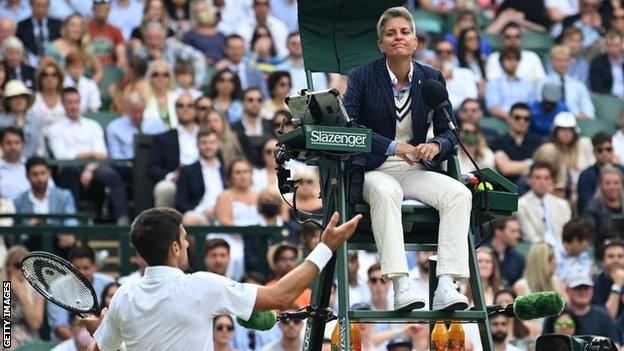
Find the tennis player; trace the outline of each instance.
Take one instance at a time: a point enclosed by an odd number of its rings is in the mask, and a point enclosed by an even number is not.
[[[112,299],[109,310],[104,309],[99,317],[86,318],[81,321],[93,335],[95,340],[89,347],[88,351],[116,351],[123,341],[128,351],[187,350],[213,350],[213,318],[218,315],[229,314],[248,320],[254,310],[287,309],[293,302],[309,285],[330,259],[334,250],[351,236],[361,218],[361,214],[337,227],[338,213],[333,214],[317,246],[299,266],[270,287],[239,283],[225,277],[205,272],[186,274],[182,271],[188,267],[187,249],[189,245],[185,228],[181,225],[182,214],[170,208],[156,208],[144,211],[133,222],[130,235],[132,244],[148,265],[142,278],[122,285]]]

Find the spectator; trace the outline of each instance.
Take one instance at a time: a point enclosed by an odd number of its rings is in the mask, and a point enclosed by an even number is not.
[[[503,68],[504,74],[495,76],[488,74],[489,80],[486,87],[486,105],[490,114],[509,123],[511,108],[515,103],[527,103],[534,100],[534,90],[533,85],[530,81],[526,80],[517,74],[520,60],[520,50],[511,46],[503,48],[500,54],[500,64]]]
[[[273,6],[271,6],[271,15],[275,17],[285,23],[287,27],[289,32],[296,31],[299,27],[298,22],[297,3],[293,1],[287,0],[272,0]]]
[[[457,55],[460,68],[461,67],[470,69],[480,80],[480,91],[483,91],[484,83],[486,79],[485,62],[485,56],[482,52],[482,47],[481,43],[484,39],[481,38],[477,29],[473,27],[461,31],[459,35],[459,44],[457,47]]]
[[[289,34],[288,29],[282,21],[272,16],[270,13],[271,6],[269,0],[253,0],[253,15],[250,21],[244,21],[238,24],[236,31],[245,41],[247,47],[250,47],[254,29],[259,26],[265,26],[269,31],[276,44],[277,54],[280,57],[286,57],[288,53],[286,46],[288,34]]]
[[[531,112],[527,104],[523,103],[517,103],[511,106],[509,122],[509,132],[501,137],[493,143],[493,150],[495,153],[495,159],[496,167],[500,173],[516,184],[521,176],[528,175],[530,166],[533,162],[531,159],[535,151],[541,143],[541,139],[533,134],[529,133],[529,128],[531,121]]]
[[[611,165],[604,165],[600,171],[600,175],[599,186],[593,198],[587,205],[583,215],[589,222],[595,235],[594,242],[599,243],[606,239],[620,238],[624,238],[624,222],[623,175],[619,169]]]
[[[619,97],[624,97],[624,85],[622,77],[622,67],[624,64],[624,56],[623,35],[616,32],[610,31],[605,35],[606,53],[595,58],[591,62],[589,75],[591,88],[594,93],[610,94]]]
[[[513,345],[508,341],[507,342],[510,327],[509,327],[513,320],[505,315],[496,315],[490,318],[490,326],[492,337],[494,344],[496,350],[505,351],[518,351],[523,350]]]
[[[301,259],[301,252],[299,248],[291,243],[284,241],[271,245],[267,252],[267,261],[271,270],[274,274],[274,278],[266,283],[265,286],[271,286],[276,284],[279,279],[294,269]],[[295,299],[295,303],[302,306],[307,306],[310,304],[311,294],[311,289],[306,289],[300,296]]]
[[[482,94],[482,90],[479,90],[479,84],[480,80],[470,69],[458,67],[457,60],[454,53],[452,43],[445,41],[440,41],[435,45],[436,61],[436,68],[440,69],[444,77],[449,95],[449,100],[453,106],[458,106],[467,98],[471,98],[475,99]]]
[[[495,162],[495,157],[493,152],[487,145],[487,143],[481,131],[475,124],[467,123],[463,123],[460,128],[461,137],[468,153],[473,157],[479,168],[494,168]],[[467,173],[475,171],[476,169],[469,159],[465,151],[461,148],[458,153],[460,168],[461,173]]]
[[[282,321],[278,323],[279,328],[282,334],[282,338],[262,347],[262,351],[275,351],[298,350],[302,348],[303,342],[301,335],[304,325],[303,321],[299,319],[293,319],[287,322]],[[299,304],[296,302],[283,312],[295,312],[300,309]]]
[[[321,228],[311,223],[307,223],[300,225],[297,231],[298,240],[297,241],[301,243],[303,250],[303,254],[306,256],[313,250],[320,241],[321,235]]]
[[[176,87],[174,93],[176,96],[185,93],[190,93],[194,100],[196,100],[204,94],[201,91],[195,88],[193,66],[184,61],[180,61],[175,64],[174,69],[174,74],[176,83]]]
[[[198,120],[201,127],[205,126],[206,119],[208,114],[208,111],[213,108],[213,101],[209,96],[205,94],[195,100],[195,107],[198,114]]]
[[[444,37],[444,40],[451,42],[458,53],[458,58],[461,60],[463,50],[461,49],[462,41],[458,39],[463,31],[470,29],[479,27],[477,16],[472,10],[462,9],[458,13],[454,20],[452,32],[447,33]],[[478,46],[479,54],[483,54],[485,58],[492,52],[489,43],[485,37],[478,38],[478,31],[476,41],[471,39],[469,41],[477,42]],[[464,39],[464,45],[469,43]],[[486,78],[484,74],[482,78]],[[473,51],[477,53],[477,50]]]
[[[290,72],[292,85],[291,94],[297,93],[307,88],[306,76],[303,59],[303,53],[300,35],[297,31],[289,34],[286,43],[289,54],[282,63],[276,66],[276,70],[285,71]],[[321,72],[312,73],[312,77],[315,90],[323,90],[328,88],[328,81],[326,75]],[[275,42],[278,42],[277,37]]]
[[[414,60],[424,65],[432,65],[435,61],[435,53],[431,50],[429,48],[431,42],[431,38],[425,31],[416,29],[417,47],[413,54],[413,60]],[[344,89],[340,90],[342,94],[346,93],[346,86]],[[448,40],[452,42],[454,40]]]
[[[134,28],[131,33],[130,46],[132,51],[136,51],[142,44],[143,38],[143,31],[146,25],[151,22],[158,22],[165,28],[167,37],[174,36],[170,19],[165,7],[164,0],[147,0],[144,7],[141,25]]]
[[[175,107],[179,120],[179,124],[176,128],[155,136],[150,147],[150,156],[148,164],[148,175],[155,184],[154,191],[155,207],[171,207],[175,206],[176,187],[180,174],[179,167],[192,164],[198,160],[199,154],[197,147],[197,136],[199,132],[193,100],[190,94],[181,94],[175,103]]]
[[[591,241],[591,228],[585,220],[581,219],[573,219],[564,225],[562,233],[563,246],[563,250],[559,250],[557,263],[558,261],[556,276],[565,281],[568,277],[572,276],[580,272],[584,272],[590,275],[593,263],[587,251]]]
[[[70,317],[70,338],[62,342],[57,345],[49,351],[87,351],[88,348],[93,341],[94,340],[85,327],[80,324],[81,317],[76,314],[72,313]]]
[[[284,219],[282,215],[285,211],[285,207],[277,187],[266,187],[259,192],[257,205],[258,211],[262,218],[261,224],[265,226],[275,226],[282,227],[286,226],[290,230],[289,225],[285,225]],[[289,235],[288,239],[294,242],[296,238],[292,235]]]
[[[370,290],[365,282],[360,280],[358,276],[358,271],[360,267],[358,252],[356,251],[349,251],[348,254],[347,270],[349,289],[349,304],[368,303],[371,299]]]
[[[235,328],[233,318],[229,315],[221,315],[214,318],[213,332],[214,344],[214,351],[233,351],[230,345],[234,337],[234,332]]]
[[[97,85],[94,81],[85,76],[88,58],[81,51],[73,51],[65,58],[66,68],[68,75],[65,76],[64,85],[66,87],[75,87],[79,92],[82,98],[81,101],[81,112],[97,112],[102,106],[101,94]]]
[[[457,110],[457,120],[460,127],[464,123],[470,123],[478,126],[483,118],[483,111],[479,102],[477,99],[467,98],[460,104]],[[499,136],[497,131],[491,128],[483,127],[482,126],[481,130],[488,144],[493,143]]]
[[[539,334],[534,326],[528,322],[524,322],[516,318],[513,318],[509,326],[508,338],[507,340],[514,345],[516,345],[522,349],[528,349],[530,344],[534,342],[534,340]],[[497,291],[494,298],[495,304],[502,306],[507,306],[514,303],[516,296],[513,290],[509,289],[502,289]]]
[[[257,167],[261,165],[261,158],[259,153],[265,140],[272,135],[272,123],[268,120],[264,119],[260,114],[262,106],[262,96],[261,91],[257,88],[248,88],[243,94],[243,113],[240,120],[232,125],[232,129],[237,135],[246,157],[253,165]]]
[[[99,267],[95,260],[95,253],[92,248],[85,246],[77,246],[70,250],[68,260],[75,268],[79,270],[82,275],[92,284],[98,298],[98,304],[101,304],[100,298],[106,286],[114,281],[111,277],[97,272]],[[70,312],[54,304],[47,304],[47,313],[48,323],[51,329],[51,338],[54,340],[66,340],[72,337],[72,335],[69,323],[70,319]]]
[[[45,150],[41,120],[31,112],[30,108],[34,102],[34,98],[31,91],[20,80],[12,80],[6,83],[4,97],[2,101],[6,113],[0,116],[0,127],[13,126],[22,129],[24,133],[24,140],[25,142],[23,152],[24,157],[30,157],[34,155],[43,155]]]
[[[140,26],[143,18],[144,9],[144,5],[143,1],[131,0],[113,0],[109,16],[109,23],[113,26],[117,28],[122,32],[123,38],[126,43],[130,42],[132,30],[137,27]]]
[[[213,131],[208,129],[201,129],[197,136],[197,146],[199,150],[199,160],[189,165],[180,168],[180,173],[176,191],[176,208],[182,213],[184,213],[183,223],[186,225],[205,225],[211,223],[215,218],[215,207],[217,198],[224,188],[226,183],[225,178],[225,167],[219,157],[219,142],[217,134]]]
[[[15,22],[19,22],[31,17],[32,11],[29,2],[25,0],[12,0],[4,2],[0,5],[0,17],[6,18],[10,19]],[[0,39],[0,44],[2,41]]]
[[[262,157],[261,155],[262,164],[262,168],[254,168],[253,175],[253,186],[255,190],[259,192],[268,187],[272,187],[277,189],[278,183],[276,168],[277,166],[274,155],[277,148],[277,140],[273,138],[268,138],[262,146]]]
[[[93,5],[93,19],[88,24],[88,30],[95,56],[102,65],[115,65],[119,67],[125,67],[127,60],[125,43],[121,31],[116,27],[110,24],[108,20],[111,9],[111,0],[94,0]],[[129,14],[125,14],[127,17]]]
[[[553,172],[549,165],[536,162],[531,167],[529,173],[529,180],[530,191],[526,194],[520,197],[518,201],[518,219],[523,239],[533,244],[544,241],[558,248],[562,241],[562,231],[564,224],[570,220],[571,216],[571,210],[569,204],[564,200],[556,196],[551,194],[553,182]]]
[[[512,24],[516,25],[520,28],[531,31],[543,33],[547,33],[551,23],[547,13],[544,1],[522,1],[506,0],[501,3],[497,10],[498,12],[494,21],[488,25],[487,32],[493,34],[498,33],[501,29],[504,31],[506,27]],[[490,5],[496,7],[495,3]]]
[[[268,88],[270,95],[270,99],[265,100],[260,114],[266,119],[272,119],[275,113],[280,110],[284,110],[289,109],[285,103],[285,99],[288,95],[291,89],[292,84],[290,74],[285,71],[275,71],[268,76]]]
[[[563,282],[555,275],[557,265],[556,254],[553,246],[544,242],[539,242],[531,245],[527,257],[524,276],[514,284],[513,289],[517,296],[544,291],[556,291],[566,298]]]
[[[241,82],[237,74],[233,73],[230,69],[226,68],[216,73],[211,82],[211,94],[210,96],[213,100],[213,107],[227,116],[230,123],[234,123],[239,121],[243,112],[243,107],[240,100],[241,93]]]
[[[373,311],[389,311],[389,306],[393,306],[388,302],[389,294],[389,281],[384,281],[382,277],[381,268],[380,264],[377,262],[368,268],[367,273],[367,282],[371,297],[370,302]]]
[[[295,127],[292,121],[292,114],[287,110],[277,110],[273,116],[273,137],[278,138],[281,134],[290,132],[295,129]],[[295,160],[290,160],[293,161],[300,162]]]
[[[208,272],[224,276],[226,275],[230,260],[230,246],[224,239],[218,238],[206,240],[204,252],[204,264]]]
[[[190,31],[190,14],[191,10],[190,1],[184,0],[175,0],[173,1],[165,1],[165,6],[167,10],[170,19],[171,19],[173,28],[176,32],[183,33]]]
[[[583,38],[582,45],[583,49],[589,52],[600,50],[601,42],[601,37],[604,35],[606,26],[602,25],[605,23],[605,18],[598,11],[601,1],[595,0],[580,0],[579,13],[575,15],[565,18],[562,24],[565,28],[571,26],[579,29],[583,34]],[[606,19],[610,19],[610,15]]]
[[[263,73],[268,74],[275,70],[275,65],[282,62],[282,58],[278,56],[275,43],[268,28],[262,25],[255,26],[252,36],[250,46],[250,64],[252,64]]]
[[[206,1],[198,1],[193,3],[192,7],[191,16],[192,29],[184,34],[183,41],[184,43],[193,47],[203,53],[206,57],[206,63],[211,66],[214,65],[225,57],[224,50],[226,43],[226,37],[220,32],[216,28],[218,20],[217,16],[211,6]]]
[[[178,117],[176,113],[177,109],[175,107],[176,100],[174,90],[175,81],[173,76],[173,72],[170,65],[166,62],[162,60],[157,60],[151,62],[147,71],[147,75],[149,78],[149,86],[145,110],[146,114],[159,116],[167,129],[176,128],[178,125]]]
[[[0,129],[0,145],[2,152],[2,157],[0,160],[0,194],[2,199],[6,199],[13,200],[29,188],[29,183],[26,175],[25,160],[23,156],[24,142],[24,134],[22,130],[16,127],[11,126]]]
[[[77,160],[84,159],[95,160],[84,167],[68,165],[59,168],[59,185],[70,190],[76,202],[90,192],[96,195],[96,203],[102,204],[105,193],[105,188],[109,189],[113,219],[119,224],[128,224],[128,204],[124,185],[119,174],[114,169],[107,165],[98,163],[97,160],[102,160],[108,158],[102,127],[95,121],[83,117],[80,112],[80,95],[76,89],[71,87],[63,89],[62,100],[67,116],[53,124],[50,129],[49,138],[50,148],[55,158],[61,160]]]
[[[605,308],[612,319],[617,320],[624,312],[624,303],[621,298],[624,287],[624,242],[617,240],[606,240],[602,243],[596,244],[598,250],[594,250],[603,270],[593,277],[594,287],[594,293],[592,299],[592,304]]]
[[[517,217],[508,217],[503,219],[497,220],[493,223],[494,228],[493,235],[489,245],[493,250],[496,255],[497,260],[503,281],[505,286],[513,286],[517,280],[522,277],[526,263],[524,255],[518,252],[515,248],[520,238],[520,227]]]
[[[44,46],[49,44],[56,39],[60,37],[61,23],[59,20],[49,17],[50,0],[30,0],[30,4],[32,11],[32,16],[19,22],[17,29],[17,36],[24,44],[28,52],[40,58],[44,55]]]
[[[568,278],[566,291],[569,297],[569,306],[574,313],[578,316],[580,324],[577,330],[577,335],[599,335],[608,337],[615,341],[619,340],[618,335],[617,327],[606,310],[602,307],[591,304],[593,293],[593,280],[587,275],[582,273],[577,276]]]
[[[600,169],[607,164],[613,165],[624,173],[624,167],[613,162],[615,158],[613,151],[614,150],[610,135],[605,132],[597,132],[592,138],[593,151],[596,162],[581,172],[579,177],[578,184],[577,212],[582,215],[588,202],[591,200],[595,193],[600,175]]]
[[[558,83],[561,88],[561,94],[562,98],[559,100],[564,102],[568,108],[575,116],[579,120],[595,118],[595,111],[589,91],[584,83],[572,77],[567,74],[569,68],[572,61],[571,51],[567,46],[557,45],[550,49],[550,62],[553,68],[552,72],[546,78],[543,83]]]
[[[297,182],[298,186],[298,190],[296,193],[296,201],[298,209],[309,213],[310,214],[299,213],[298,215],[291,209],[289,210],[290,214],[290,218],[296,218],[298,217],[303,220],[310,218],[315,215],[320,216],[323,212],[323,207],[322,200],[319,195],[320,193],[320,188],[318,175],[315,169],[303,168],[296,171],[294,178]],[[292,204],[293,200],[291,195],[286,196],[287,201]]]
[[[429,287],[430,267],[430,263],[429,258],[434,255],[436,255],[436,251],[418,251],[415,253],[416,259],[416,265],[410,272],[410,276],[413,280],[413,285],[418,295],[423,297],[425,301],[425,305],[423,308],[427,311],[429,304]]]
[[[48,134],[50,126],[65,116],[65,111],[61,100],[61,92],[63,88],[64,75],[59,65],[53,61],[46,61],[40,65],[35,77],[36,84],[40,90],[35,95],[35,101],[32,107],[32,113],[42,119],[44,130],[44,134]]]
[[[17,26],[16,21],[6,17],[4,17],[0,14],[0,43],[3,43],[5,39],[12,36],[16,36],[17,30]]]
[[[237,75],[239,82],[237,92],[240,89],[247,89],[251,87],[259,87],[263,93],[263,97],[268,98],[269,94],[268,93],[265,79],[262,72],[253,66],[253,65],[249,60],[245,59],[246,55],[246,46],[243,38],[238,35],[234,34],[227,37],[225,49],[225,58],[217,63],[214,67],[219,70],[218,75],[222,70],[227,69]],[[211,91],[214,93],[214,87]]]
[[[566,74],[584,84],[589,88],[589,64],[582,54],[582,48],[583,34],[577,27],[568,27],[563,30],[561,37],[561,44],[569,48],[571,57],[571,62],[566,71]],[[553,68],[550,62],[547,62],[547,72],[552,74]]]
[[[624,35],[624,9],[620,7],[621,8],[615,8],[611,14],[611,25],[609,29],[619,33],[620,35]]]
[[[201,85],[204,81],[206,76],[206,61],[204,55],[199,51],[173,37],[167,37],[167,32],[165,27],[159,22],[149,22],[143,28],[143,44],[132,49],[132,54],[141,57],[149,62],[156,60],[164,60],[171,68],[179,60],[183,60],[191,63],[195,74],[194,80],[197,85]]]
[[[124,107],[125,114],[111,121],[106,128],[106,139],[110,158],[115,159],[134,159],[134,139],[136,134],[145,134],[152,135],[162,133],[166,130],[163,121],[156,116],[145,115],[145,101],[139,92],[132,92],[126,97],[124,102],[125,108]]]
[[[232,160],[243,155],[243,151],[240,145],[237,135],[233,132],[225,114],[215,109],[211,108],[207,110],[206,117],[200,121],[201,126],[211,129],[218,135],[221,154],[224,164],[230,164]]]
[[[486,63],[486,76],[488,80],[493,80],[505,75],[504,72],[504,66],[500,60],[500,55],[504,49],[512,47],[520,53],[517,64],[517,69],[516,76],[521,79],[528,81],[534,84],[541,82],[545,78],[545,74],[541,60],[538,55],[534,52],[526,50],[521,50],[522,46],[522,31],[520,26],[513,21],[504,26],[501,32],[501,42],[503,50],[494,53],[488,56]]]
[[[499,268],[499,263],[494,252],[491,248],[484,246],[477,250],[476,255],[479,271],[482,289],[486,305],[490,305],[494,304],[494,299],[495,293],[503,287],[502,283],[501,272]],[[473,304],[474,300],[472,293],[471,284],[469,281],[466,285],[466,289],[465,294]]]
[[[568,111],[567,106],[563,100],[562,91],[562,86],[557,82],[548,82],[542,86],[541,94],[542,100],[540,101],[532,101],[529,105],[530,109],[531,109],[532,121],[529,128],[530,132],[541,137],[547,136],[552,131],[554,119],[559,113]]]
[[[10,315],[8,319],[11,324],[11,346],[15,347],[39,340],[39,330],[43,323],[45,301],[43,297],[37,293],[25,279],[20,268],[22,260],[29,251],[24,247],[19,245],[14,245],[7,252],[6,259],[3,263],[1,277],[3,282],[11,282],[10,295],[2,294],[1,301],[4,304],[10,305]],[[8,296],[11,301],[4,301]]]
[[[100,300],[102,303],[102,308],[104,307],[108,308],[112,299],[112,298],[118,289],[121,285],[120,284],[116,282],[112,282],[105,286],[103,290],[101,295]]]
[[[577,15],[579,10],[578,2],[547,0],[545,3],[547,11],[548,16],[550,20],[553,24],[554,29],[567,17]]]
[[[580,320],[572,310],[567,306],[558,316],[552,317],[548,317],[545,322],[544,327],[543,334],[550,334],[554,333],[567,335],[571,336],[575,335],[579,335],[578,330],[579,332],[581,326]]]
[[[112,100],[110,110],[116,113],[124,113],[124,101],[132,92],[138,92],[146,102],[151,95],[150,88],[150,83],[146,77],[148,67],[146,61],[139,57],[131,56],[128,60],[128,64],[124,70],[124,79],[121,84],[117,84],[113,83],[109,85],[108,92]]]
[[[6,71],[6,80],[16,79],[21,81],[30,89],[36,88],[35,74],[36,72],[33,67],[25,63],[25,53],[23,44],[17,37],[11,36],[0,42],[2,45],[2,49],[4,56],[4,63]]]

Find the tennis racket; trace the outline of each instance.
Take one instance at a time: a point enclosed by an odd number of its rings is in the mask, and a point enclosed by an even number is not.
[[[100,312],[97,296],[93,287],[86,277],[79,272],[73,265],[64,259],[53,254],[39,251],[35,251],[27,254],[22,261],[21,265],[21,269],[25,278],[33,288],[39,292],[44,298],[66,310],[73,312],[84,318],[88,315],[93,314],[97,316]]]

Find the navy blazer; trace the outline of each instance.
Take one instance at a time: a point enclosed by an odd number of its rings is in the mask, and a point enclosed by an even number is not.
[[[387,70],[385,57],[355,68],[350,71],[348,77],[348,87],[344,99],[344,104],[349,116],[358,124],[373,130],[372,153],[363,154],[355,160],[355,164],[363,165],[366,170],[372,170],[380,166],[387,159],[386,152],[388,147],[395,137],[396,127],[396,117],[393,88],[389,74]],[[416,145],[425,143],[430,121],[426,121],[430,110],[423,102],[420,93],[421,83],[429,79],[435,79],[446,84],[440,71],[413,61],[413,75],[411,84],[412,104],[412,116],[413,138],[409,144]],[[431,140],[438,142],[440,146],[440,152],[432,161],[423,161],[429,169],[435,168],[440,160],[444,160],[446,154],[454,148],[458,141],[443,119],[442,111],[438,111],[433,115],[434,131],[435,137]],[[446,108],[450,116],[454,119],[450,103]]]
[[[36,36],[34,32],[34,27],[32,21],[33,17],[32,16],[19,22],[17,26],[16,36],[23,42],[25,48],[30,52],[36,55]],[[62,22],[58,20],[53,18],[47,17],[47,26],[49,34],[48,37],[49,42],[53,41],[61,36],[61,32]]]
[[[596,93],[611,94],[611,91],[613,83],[613,77],[611,71],[611,64],[608,58],[608,55],[604,54],[597,57],[591,62],[590,67],[590,71],[589,73],[591,90]]]
[[[154,136],[150,149],[150,154],[148,164],[148,176],[152,181],[157,182],[165,178],[167,174],[177,169],[180,163],[180,153],[177,128],[174,128],[170,130]]]
[[[176,190],[176,208],[182,213],[194,209],[200,202],[204,195],[205,187],[200,160],[194,163],[180,168],[180,174]],[[223,161],[220,160],[221,164],[220,170],[221,178],[225,188],[226,185],[225,176],[225,167],[223,167]]]

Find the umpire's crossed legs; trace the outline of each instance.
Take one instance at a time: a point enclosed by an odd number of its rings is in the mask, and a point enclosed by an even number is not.
[[[393,280],[395,310],[410,310],[424,307],[424,296],[417,296],[411,280],[408,275],[408,269],[404,245],[401,211],[402,199],[417,199],[437,209],[440,215],[437,274],[439,282],[434,295],[432,309],[437,310],[465,310],[468,306],[468,299],[456,290],[453,278],[469,278],[468,259],[468,236],[472,198],[472,194],[464,185],[452,178],[442,174],[424,170],[419,165],[411,166],[404,162],[387,161],[378,168],[365,174],[363,193],[364,200],[369,203],[373,231],[380,259],[383,276]]]

